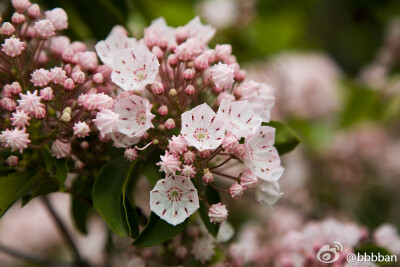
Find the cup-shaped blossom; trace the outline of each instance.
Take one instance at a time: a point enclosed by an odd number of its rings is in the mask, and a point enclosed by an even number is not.
[[[274,205],[280,198],[282,194],[281,195],[279,183],[275,181],[274,182],[270,182],[266,181],[260,179],[257,188],[256,195],[256,199],[260,202],[261,202],[270,206]]]
[[[261,125],[262,121],[260,117],[255,114],[253,110],[248,101],[239,101],[231,102],[223,99],[218,110],[217,114],[222,114],[225,118],[227,122],[226,126],[226,130],[234,135],[238,139],[252,135],[258,130]]]
[[[154,82],[159,70],[159,63],[157,59],[144,44],[139,43],[132,48],[126,49],[121,51],[114,56],[113,67],[113,71],[111,75],[112,81],[126,91],[138,90],[142,90],[146,85]]]
[[[155,116],[151,111],[152,106],[147,99],[134,95],[130,96],[130,97],[122,99],[115,103],[114,112],[118,113],[120,119],[118,131],[131,137],[139,137],[143,135],[148,129],[154,127],[151,121]]]
[[[181,133],[182,135],[190,146],[193,146],[200,151],[217,148],[222,142],[223,138],[225,134],[225,126],[226,128],[225,118],[221,115],[216,113],[205,103],[198,106],[189,111],[182,114],[182,126]]]
[[[98,42],[95,47],[96,51],[102,62],[110,66],[112,66],[114,59],[114,55],[124,49],[134,47],[137,43],[135,38],[129,38],[124,34],[119,31],[112,30],[106,39]]]
[[[280,160],[279,155],[276,149],[273,145],[275,140],[275,128],[267,126],[261,126],[258,131],[254,135],[249,138],[245,140],[246,154],[243,160],[246,166],[251,169],[256,176],[267,181],[271,181],[272,175],[280,166]]]
[[[152,211],[170,224],[177,225],[183,222],[199,208],[199,201],[197,191],[190,179],[183,176],[173,175],[161,180],[160,179],[150,193],[150,207]]]

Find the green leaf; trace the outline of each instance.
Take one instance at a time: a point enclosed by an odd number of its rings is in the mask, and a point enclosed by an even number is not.
[[[133,245],[141,247],[148,247],[156,245],[164,242],[174,237],[180,233],[184,230],[187,224],[189,219],[187,219],[182,223],[176,226],[174,226],[161,219],[159,216],[152,212],[148,222],[144,229],[137,238],[134,242]]]
[[[384,257],[389,257],[393,255],[390,251],[383,247],[381,247],[373,243],[367,243],[359,246],[354,249],[354,253],[357,255],[358,254],[363,255],[365,254],[370,256],[379,254],[383,256]],[[383,261],[377,261],[376,264],[380,266],[385,265],[390,265],[390,263]]]
[[[268,123],[263,123],[263,125],[271,126],[272,127],[276,129],[275,143],[274,147],[275,146],[279,153],[281,155],[285,154],[295,149],[296,147],[300,142],[300,140],[294,130],[287,125],[281,122],[275,121],[271,121]]]
[[[67,177],[68,172],[67,161],[66,159],[57,159],[52,156],[48,148],[46,146],[41,149],[41,151],[43,156],[46,169],[49,173],[50,177],[55,177],[60,183],[60,188],[63,189],[65,188],[64,184]]]
[[[153,186],[155,186],[158,180],[163,178],[161,173],[156,165],[156,163],[160,161],[160,155],[163,155],[164,151],[157,150],[152,153],[149,156],[146,160],[142,170],[143,175],[148,179],[149,183]]]
[[[36,174],[36,176],[34,172],[16,172],[10,174],[6,176],[0,177],[0,219],[11,205],[19,198],[24,194],[42,177],[41,173]]]
[[[8,174],[12,172],[15,172],[15,169],[7,165],[2,165],[1,163],[0,168],[0,177]]]
[[[124,238],[135,234],[135,230],[132,231],[132,227],[136,228],[138,225],[129,225],[133,222],[131,214],[127,214],[134,212],[134,211],[125,205],[123,191],[124,184],[132,173],[136,162],[130,163],[123,158],[118,158],[111,161],[102,167],[94,184],[92,193],[93,203],[95,208],[103,218],[112,231]]]
[[[76,227],[82,234],[87,234],[87,229],[86,224],[89,213],[91,209],[91,207],[88,202],[85,201],[75,196],[73,196],[71,200],[72,201],[71,210],[73,220]]]
[[[209,211],[207,207],[204,203],[204,201],[200,201],[200,205],[199,212],[200,216],[208,231],[215,237],[217,237],[219,229],[219,224],[215,224],[210,222],[210,219],[208,215],[208,211]],[[215,204],[221,202],[220,196],[218,192],[216,190],[209,186],[207,186],[205,196],[207,201],[209,205]]]
[[[21,205],[24,206],[30,202],[33,199],[39,196],[45,195],[59,190],[59,185],[58,181],[54,178],[46,177],[42,182],[37,185],[33,192],[24,196],[23,196]]]

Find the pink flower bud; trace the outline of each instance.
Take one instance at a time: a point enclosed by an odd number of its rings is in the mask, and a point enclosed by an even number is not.
[[[190,151],[185,152],[183,156],[184,162],[186,164],[190,164],[194,162],[196,157],[196,156],[193,152],[189,150]]]
[[[240,183],[244,189],[252,188],[256,186],[258,184],[258,180],[256,176],[252,173],[250,169],[248,169],[241,175],[240,179]]]
[[[51,87],[47,87],[41,90],[40,91],[40,95],[43,100],[48,101],[52,100],[54,98],[53,91]]]
[[[28,9],[28,14],[29,18],[33,20],[40,16],[40,8],[38,4],[32,4]]]
[[[75,84],[73,80],[71,78],[67,78],[64,83],[63,85],[64,89],[68,90],[66,91],[71,91],[75,88]]]
[[[222,44],[224,45],[216,45],[215,50],[216,59],[220,61],[224,61],[231,55],[232,49],[231,45],[227,44]]]
[[[79,170],[83,169],[85,165],[82,161],[78,160],[75,161],[75,167],[74,165],[75,169]]]
[[[202,179],[207,183],[209,183],[214,181],[214,179],[213,174],[209,171],[207,171],[203,174]]]
[[[33,27],[32,26],[28,26],[26,29],[25,34],[24,32],[24,37],[28,39],[33,39],[35,37],[36,33]]]
[[[104,79],[102,74],[100,73],[95,73],[97,74],[93,75],[93,82],[97,84],[99,84],[103,83],[103,81]]]
[[[109,77],[110,79],[111,75],[113,69],[110,66],[106,65],[99,65],[96,70],[97,73],[101,73],[102,74],[104,78]]]
[[[4,86],[2,92],[5,98],[6,97],[11,98],[12,96],[11,89],[10,91],[10,86],[11,85],[7,84],[5,85]]]
[[[25,22],[26,19],[24,15],[17,12],[15,12],[12,17],[11,19],[12,23],[17,24],[23,24],[21,23]]]
[[[51,75],[49,71],[42,68],[34,71],[31,75],[31,80],[30,80],[34,85],[35,86],[39,87],[43,87],[47,85],[50,81],[51,79]]]
[[[172,54],[170,56],[169,54],[168,60],[168,64],[172,67],[176,67],[178,63],[178,57],[177,59],[176,55]]]
[[[195,71],[192,69],[186,69],[183,73],[183,77],[187,80],[189,80],[193,79],[194,75],[195,75]]]
[[[178,27],[175,31],[175,36],[178,43],[179,44],[183,43],[188,37],[188,33],[189,34],[187,29],[183,27]]]
[[[45,14],[46,18],[50,20],[53,24],[56,30],[60,30],[68,28],[68,18],[66,12],[61,8],[55,8],[53,9],[45,12]]]
[[[44,108],[42,107],[37,107],[39,108],[35,109],[34,113],[34,117],[37,119],[44,119],[46,115],[46,112]]]
[[[158,112],[161,116],[164,116],[168,114],[168,107],[165,105],[163,105],[159,107]]]
[[[25,43],[20,41],[20,40],[21,39],[12,37],[10,38],[5,40],[3,44],[2,43],[2,47],[1,51],[3,51],[7,56],[14,57],[20,55],[25,48]]]
[[[164,124],[164,125],[166,129],[170,130],[176,127],[175,122],[172,118],[169,118]]]
[[[234,154],[234,156],[240,159],[241,159],[245,156],[246,152],[246,149],[244,144],[239,144],[236,148],[233,154]]]
[[[200,55],[195,59],[194,64],[196,70],[201,72],[202,71],[208,68],[209,66],[208,58],[204,55]]]
[[[67,78],[66,71],[59,67],[55,67],[51,69],[50,70],[51,80],[54,84],[63,85],[65,81]]]
[[[222,145],[223,149],[229,153],[234,153],[234,152],[239,144],[238,140],[237,139],[234,135],[229,133],[230,134],[226,135],[222,142]]]
[[[220,203],[216,204],[214,204],[210,207],[208,215],[210,218],[210,222],[216,223],[220,223],[225,220],[228,216],[228,212],[226,208],[226,205],[223,205]]]
[[[11,112],[15,110],[17,105],[15,101],[7,97],[3,97],[5,98],[1,99],[0,103],[3,108]]]
[[[168,40],[166,38],[162,37],[158,40],[157,44],[160,49],[164,51],[168,48]]]
[[[132,162],[133,161],[136,159],[138,154],[136,149],[132,148],[127,148],[124,153],[124,156],[127,160]]]
[[[36,34],[37,37],[42,39],[46,39],[50,37],[55,35],[55,28],[50,20],[46,19],[42,19],[44,20],[39,20],[35,22],[34,27]]]
[[[39,66],[43,66],[48,62],[48,58],[47,53],[43,50],[42,49],[39,53],[39,55],[36,61],[37,65]]]
[[[240,184],[236,183],[232,185],[229,190],[231,197],[235,198],[236,199],[240,198],[243,194],[243,188]]]
[[[15,10],[17,10],[19,12],[23,13],[31,4],[29,0],[11,0],[11,3]]]
[[[185,93],[189,95],[191,95],[195,93],[195,89],[193,85],[188,85],[185,90]]]
[[[58,58],[60,58],[65,50],[69,48],[70,43],[70,39],[68,37],[64,36],[56,36],[52,38],[51,37],[50,46],[50,52],[55,56]]]
[[[154,81],[151,87],[154,94],[158,95],[163,93],[164,91],[164,85],[160,82],[155,81],[155,83]]]
[[[72,76],[73,81],[78,84],[80,84],[84,82],[86,78],[85,77],[85,73],[81,71],[75,71],[77,72],[73,72],[71,76]]]
[[[86,44],[82,42],[78,41],[73,41],[75,42],[71,43],[70,48],[76,53],[81,52],[85,52],[87,49]]]
[[[87,141],[83,141],[82,143],[81,141],[80,147],[83,149],[88,149],[89,147],[89,143]]]
[[[206,51],[203,54],[208,60],[209,65],[211,65],[217,61],[216,59],[216,55],[214,50],[211,49]]]
[[[14,26],[10,23],[8,22],[4,22],[2,25],[1,29],[1,33],[4,35],[8,36],[12,35],[15,31],[15,30]]]
[[[97,68],[98,64],[97,54],[96,53],[91,51],[86,51],[88,52],[79,52],[77,55],[78,58],[78,62],[80,66],[84,70],[94,70]]]
[[[10,85],[9,89],[11,94],[16,95],[18,95],[22,90],[22,89],[19,83],[18,82],[14,82]]]
[[[62,60],[67,63],[75,63],[76,61],[75,55],[74,51],[70,48],[68,48],[62,52]]]
[[[6,161],[7,164],[12,167],[17,165],[19,160],[17,156],[12,155],[8,157]]]
[[[209,150],[205,150],[201,151],[198,151],[199,155],[203,158],[207,158],[211,155],[211,151]]]
[[[163,57],[163,51],[157,46],[153,46],[151,52],[156,56],[159,61],[161,61]]]
[[[245,80],[247,75],[246,71],[244,70],[239,70],[235,72],[234,77],[236,81],[241,82]]]
[[[88,125],[84,122],[79,122],[75,123],[73,128],[74,132],[74,136],[75,135],[80,138],[83,138],[89,135],[90,129]]]

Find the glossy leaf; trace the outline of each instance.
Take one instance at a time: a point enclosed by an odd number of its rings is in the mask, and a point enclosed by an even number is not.
[[[40,173],[35,175],[35,172],[14,172],[6,176],[0,177],[0,219],[11,205],[19,198],[24,194],[40,179],[42,175]]]
[[[143,167],[142,172],[143,174],[147,179],[151,185],[151,186],[155,186],[158,180],[163,178],[162,174],[159,170],[159,167],[155,164],[160,161],[160,155],[164,155],[164,151],[156,150],[146,159],[145,164]]]
[[[52,156],[48,148],[44,146],[41,150],[43,156],[46,169],[48,172],[50,177],[55,177],[60,183],[60,188],[65,188],[64,183],[66,179],[68,174],[68,170],[67,163],[66,159],[57,159]]]
[[[291,128],[287,125],[281,122],[275,121],[271,121],[268,123],[263,123],[263,125],[271,126],[272,127],[276,129],[275,143],[274,147],[275,146],[279,153],[281,155],[285,154],[295,149],[298,144],[300,143],[300,139],[299,138],[292,128]]]
[[[45,177],[43,181],[36,186],[32,193],[26,195],[22,198],[22,202],[21,205],[24,206],[30,202],[33,199],[39,196],[45,195],[54,192],[58,191],[59,187],[59,182],[55,178]]]
[[[210,222],[210,219],[208,215],[208,209],[206,205],[205,205],[203,201],[200,201],[200,204],[199,213],[202,220],[210,234],[211,234],[215,237],[217,237],[219,229],[219,224],[215,224]],[[209,205],[215,204],[221,202],[221,200],[219,194],[216,190],[209,186],[208,186],[206,190],[206,194],[205,196],[207,201]]]
[[[137,225],[129,225],[128,219],[133,217],[129,213],[134,212],[133,209],[128,209],[124,206],[123,193],[123,187],[125,182],[132,173],[134,168],[132,167],[135,163],[129,163],[123,158],[118,158],[111,161],[102,167],[95,181],[92,192],[93,204],[95,208],[103,218],[112,231],[122,237],[128,237],[136,232],[132,231],[132,227],[137,227]],[[133,220],[129,220],[129,222],[133,222]]]
[[[156,245],[164,242],[174,237],[180,233],[184,230],[187,224],[189,219],[187,219],[182,223],[176,226],[174,226],[161,219],[159,216],[152,212],[150,216],[149,220],[146,226],[134,242],[133,245],[141,247],[148,247]]]

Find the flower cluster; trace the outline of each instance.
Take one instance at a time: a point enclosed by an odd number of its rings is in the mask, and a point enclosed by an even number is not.
[[[274,204],[281,196],[278,181],[283,172],[278,153],[274,146],[275,129],[262,124],[270,121],[270,111],[274,104],[273,89],[268,85],[252,81],[244,82],[246,74],[240,67],[232,53],[232,47],[226,44],[218,45],[213,49],[208,48],[208,43],[215,33],[213,27],[202,25],[197,17],[184,26],[176,28],[169,27],[162,18],[155,20],[144,32],[144,39],[138,40],[127,37],[125,32],[113,30],[105,40],[97,43],[96,50],[102,61],[112,69],[111,78],[114,83],[124,90],[114,101],[113,107],[101,110],[94,121],[102,136],[114,140],[114,145],[127,148],[125,155],[128,160],[140,160],[136,150],[142,150],[152,144],[166,151],[157,164],[166,178],[159,181],[150,194],[150,205],[152,211],[171,224],[175,225],[181,223],[199,208],[199,199],[205,202],[209,207],[210,222],[219,223],[226,219],[228,215],[227,207],[221,203],[208,203],[204,196],[207,187],[227,194],[234,198],[240,198],[247,189],[256,188],[258,200],[270,205]],[[242,169],[239,175],[230,175],[224,168],[234,160],[236,167]],[[219,180],[229,179],[233,181],[229,188],[221,188]],[[149,139],[145,148],[131,147],[144,139]],[[157,110],[157,114],[152,114],[152,110]]]
[[[88,50],[85,44],[77,41],[73,42],[66,36],[58,35],[59,31],[68,28],[68,18],[66,12],[59,7],[42,13],[38,4],[31,4],[28,0],[12,1],[15,11],[10,22],[3,22],[0,29],[1,50],[0,55],[0,85],[2,89],[0,97],[0,122],[2,130],[0,136],[0,142],[2,146],[21,153],[28,148],[40,148],[47,144],[52,144],[52,153],[57,158],[72,157],[71,144],[77,139],[83,139],[94,129],[93,119],[98,111],[113,106],[113,96],[116,86],[111,80],[111,69],[106,65],[99,65],[96,53]],[[7,162],[13,166],[18,165],[18,156],[12,154]]]

